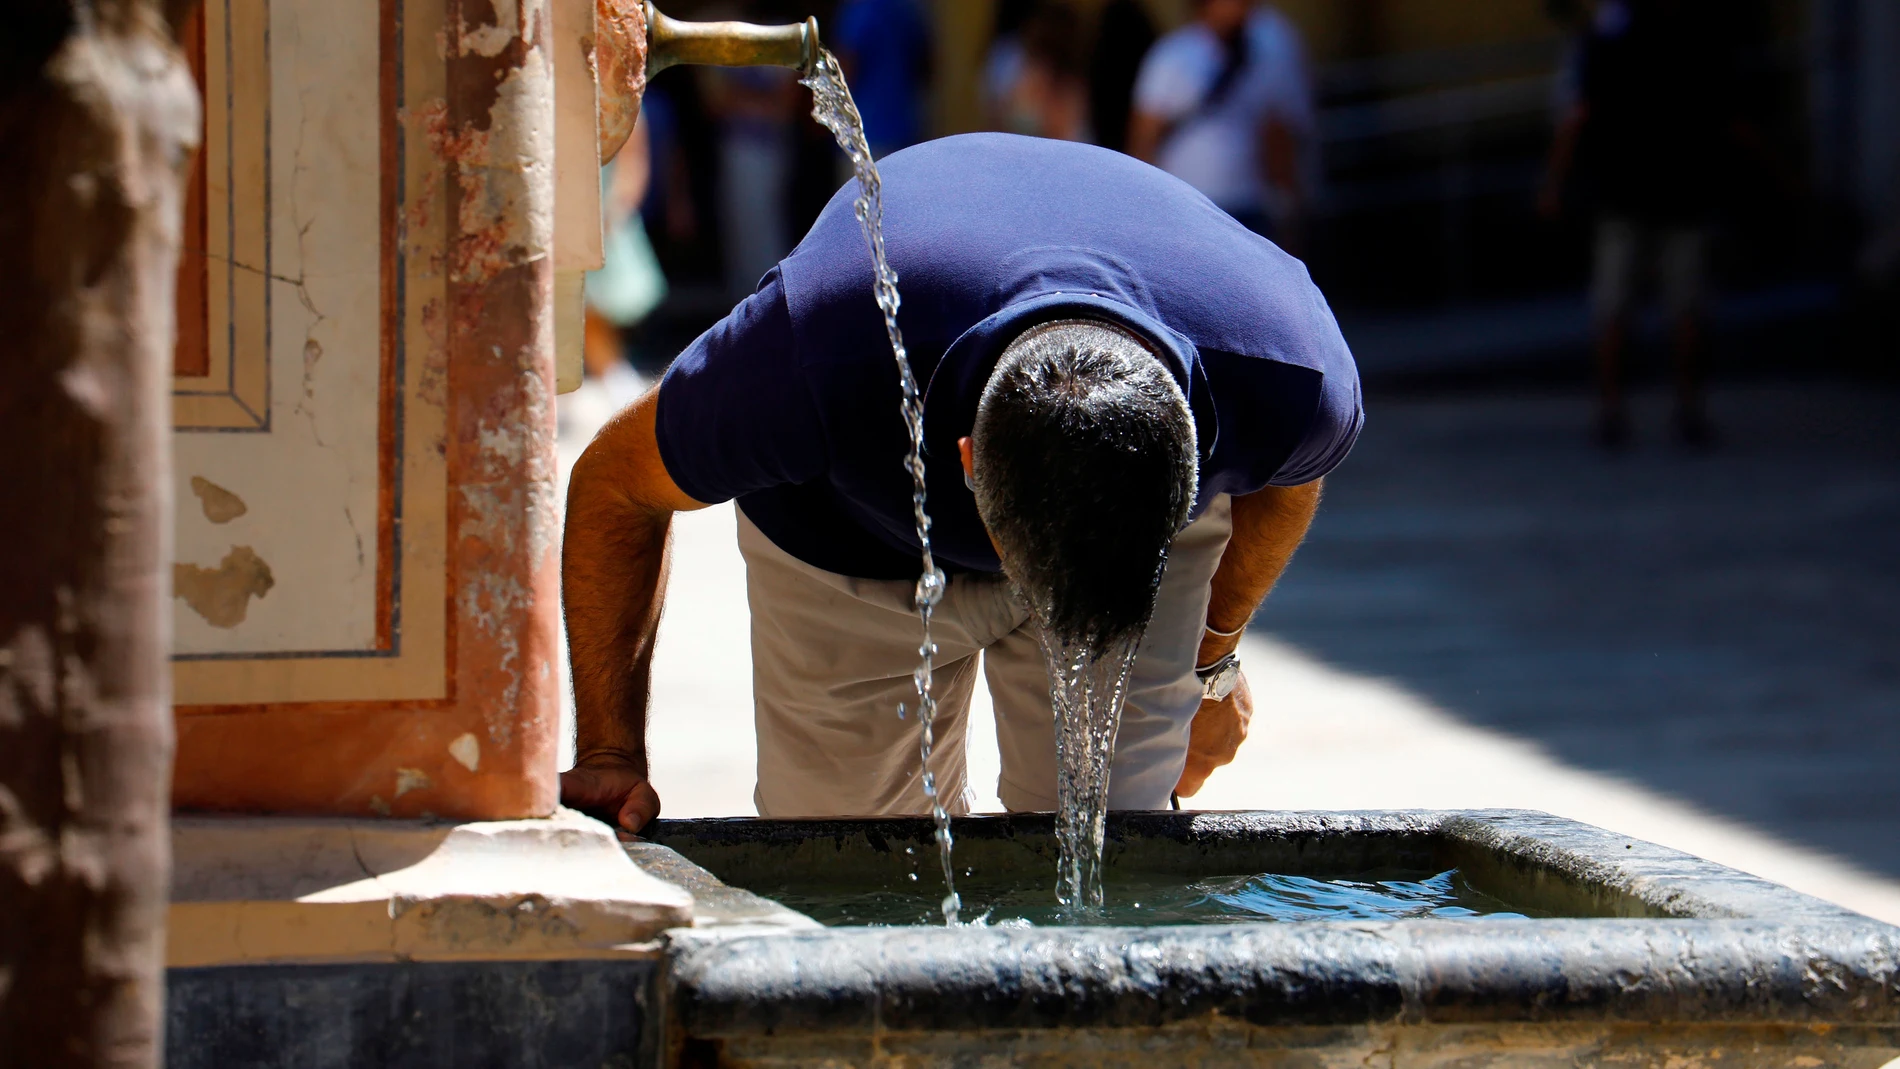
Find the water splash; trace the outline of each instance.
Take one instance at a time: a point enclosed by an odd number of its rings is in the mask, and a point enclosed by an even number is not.
[[[866,139],[861,118],[836,56],[822,47],[810,74],[800,80],[813,94],[812,117],[831,132],[850,161],[859,186],[853,209],[866,238],[874,269],[874,292],[898,368],[902,392],[901,412],[910,438],[904,465],[912,478],[914,519],[923,562],[913,599],[923,627],[918,666],[914,674],[920,737],[923,788],[930,803],[947,891],[941,905],[946,926],[957,924],[961,903],[955,890],[950,821],[930,769],[937,704],[932,689],[936,645],[931,638],[931,616],[945,589],[945,575],[935,566],[931,546],[923,454],[923,400],[909,361],[897,319],[900,302],[897,277],[886,256],[882,227],[881,180]]]
[[[1141,637],[1140,632],[1102,644],[1062,638],[1047,628],[1038,627],[1038,635],[1049,671],[1056,737],[1058,811],[1056,821],[1058,860],[1056,895],[1059,909],[1078,921],[1104,909],[1103,862],[1105,819],[1107,814],[1109,773],[1128,677]]]

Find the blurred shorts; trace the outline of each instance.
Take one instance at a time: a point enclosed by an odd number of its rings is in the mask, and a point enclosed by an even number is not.
[[[779,549],[739,511],[739,543],[747,567],[758,758],[756,804],[761,817],[920,815],[930,811],[919,774],[920,730],[912,675],[918,663],[920,629],[912,604],[913,581],[860,580],[814,568]],[[1054,722],[1047,672],[1034,627],[1002,577],[965,573],[952,577],[933,615],[933,639],[938,646],[933,691],[938,700],[931,767],[944,805],[952,814],[969,812],[972,798],[965,762],[967,712],[980,667],[992,696],[1001,761],[998,795],[1010,811],[1053,811],[1056,801]],[[1174,539],[1151,621],[1132,668],[1111,771],[1109,803],[1113,809],[1165,809],[1184,765],[1191,721],[1200,704],[1201,686],[1193,672],[1205,623],[1211,580],[1231,531],[1230,501],[1224,494]]]
[[[1592,296],[1593,320],[1599,328],[1626,320],[1636,307],[1640,287],[1652,263],[1659,298],[1672,320],[1700,314],[1706,295],[1706,251],[1709,237],[1706,226],[1691,224],[1649,224],[1618,216],[1605,216],[1598,221],[1595,238]]]

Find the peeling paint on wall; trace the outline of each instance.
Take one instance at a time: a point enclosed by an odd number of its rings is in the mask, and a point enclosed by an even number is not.
[[[193,476],[190,481],[190,487],[194,495],[200,499],[204,516],[213,524],[225,524],[248,512],[248,505],[237,494],[200,476]]]
[[[404,794],[413,790],[426,789],[433,786],[432,779],[422,769],[402,767],[397,769],[395,796],[399,798]]]
[[[471,772],[477,771],[480,759],[480,750],[479,741],[473,733],[464,733],[453,740],[447,747],[451,757]]]
[[[251,597],[263,598],[276,585],[269,566],[250,546],[234,546],[224,557],[216,569],[207,569],[193,564],[175,563],[173,569],[173,595],[181,598],[212,626],[227,629],[234,628],[246,619]]]

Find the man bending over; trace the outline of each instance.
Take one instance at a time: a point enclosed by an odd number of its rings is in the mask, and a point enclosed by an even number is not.
[[[1363,422],[1357,371],[1328,307],[1300,263],[1240,225],[1186,184],[1132,158],[1091,146],[996,134],[945,137],[883,159],[885,243],[902,291],[901,327],[924,398],[924,442],[933,551],[949,582],[934,617],[939,706],[933,772],[947,809],[968,811],[963,730],[980,663],[996,709],[1003,803],[1013,811],[1053,809],[1056,801],[1053,711],[1036,623],[1104,636],[1141,633],[1110,771],[1112,809],[1161,809],[1234,757],[1252,710],[1235,654],[1241,632],[1301,541],[1319,500],[1320,479],[1346,456]],[[637,831],[660,812],[644,744],[651,656],[665,588],[671,514],[736,498],[748,583],[758,756],[757,811],[770,818],[927,813],[919,766],[912,680],[920,637],[911,597],[921,569],[897,370],[873,294],[872,269],[846,186],[756,292],[685,350],[657,388],[609,422],[576,465],[570,487],[562,576],[578,715],[577,767],[562,776],[563,801]]]

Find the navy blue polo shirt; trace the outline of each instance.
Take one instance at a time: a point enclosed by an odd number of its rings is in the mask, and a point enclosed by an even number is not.
[[[1216,495],[1307,483],[1330,472],[1346,455],[1364,422],[1357,370],[1330,310],[1301,263],[1240,225],[1187,184],[1130,157],[1094,146],[1000,134],[971,134],[940,139],[894,153],[881,161],[886,251],[900,279],[900,324],[914,372],[924,389],[927,486],[934,554],[948,573],[1001,570],[962,476],[957,441],[970,433],[982,389],[1003,347],[1030,325],[1064,317],[1117,321],[1156,342],[1191,404],[1201,451],[1196,516]],[[855,181],[836,194],[800,245],[760,282],[759,289],[682,353],[662,381],[657,412],[658,447],[669,474],[685,493],[708,504],[737,498],[739,507],[780,548],[815,567],[859,578],[908,579],[919,573],[898,372],[873,293],[871,261],[852,208]]]

